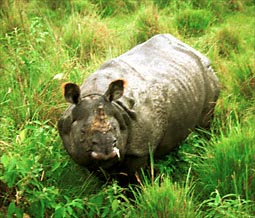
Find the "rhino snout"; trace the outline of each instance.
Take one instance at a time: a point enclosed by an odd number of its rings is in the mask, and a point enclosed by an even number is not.
[[[116,155],[119,159],[120,155],[119,150],[117,147],[117,140],[113,135],[97,134],[93,137],[91,144],[92,144],[91,157],[96,160],[108,160],[116,157]]]
[[[105,154],[100,152],[95,152],[94,150],[91,154],[92,158],[96,159],[97,160],[107,160],[113,158],[117,156],[119,159],[120,157],[119,149],[116,147],[115,146],[109,154]]]

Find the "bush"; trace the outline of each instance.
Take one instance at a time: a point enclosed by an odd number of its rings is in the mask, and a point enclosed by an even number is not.
[[[69,159],[57,136],[58,134],[55,128],[38,121],[34,121],[25,125],[23,129],[16,132],[17,136],[9,142],[5,142],[5,150],[0,159],[0,194],[1,198],[0,205],[1,208],[7,208],[8,217],[16,216],[21,218],[26,213],[33,217],[43,218],[52,215],[55,217],[64,217],[69,216],[78,217],[79,212],[84,210],[84,197],[91,195],[101,186],[97,180],[86,171],[82,171],[80,167],[69,163]],[[2,125],[1,128],[7,128]],[[101,198],[105,198],[104,194]]]
[[[211,193],[210,198],[207,200],[203,201],[199,208],[201,212],[201,217],[204,218],[209,218],[213,217],[216,218],[229,217],[229,218],[233,217],[237,217],[248,218],[252,217],[253,210],[254,212],[253,206],[254,208],[254,202],[247,200],[242,199],[237,195],[233,194],[229,194],[224,196],[221,196],[221,195],[217,189],[216,188],[215,192]],[[206,212],[205,210],[206,207]]]
[[[8,206],[8,216],[10,217],[15,214],[20,218],[25,211],[37,217],[43,217],[46,208],[54,208],[55,204],[54,200],[58,193],[58,189],[51,185],[47,185],[47,178],[50,178],[52,175],[57,174],[57,169],[65,166],[66,162],[62,160],[62,155],[55,139],[57,133],[55,129],[45,124],[45,123],[34,122],[26,125],[22,130],[15,132],[18,135],[12,141],[8,142],[9,146],[4,148],[6,148],[4,153],[0,159],[0,163],[3,167],[0,173],[0,181],[7,186],[4,196],[5,199],[1,206]],[[52,159],[53,153],[58,154]]]

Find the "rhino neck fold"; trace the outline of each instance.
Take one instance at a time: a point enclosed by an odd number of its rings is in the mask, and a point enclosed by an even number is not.
[[[136,120],[136,115],[135,111],[129,109],[125,104],[120,101],[116,101],[117,105],[124,111],[125,111],[127,115],[128,115],[130,119]]]
[[[116,108],[117,112],[115,115],[116,119],[119,121],[120,129],[122,130],[126,130],[130,129],[131,124],[133,120],[136,120],[136,116],[135,112],[129,109],[128,108],[128,107],[124,105],[125,104],[119,101],[115,101],[117,102],[113,102],[114,107]],[[130,132],[129,130],[128,132]]]

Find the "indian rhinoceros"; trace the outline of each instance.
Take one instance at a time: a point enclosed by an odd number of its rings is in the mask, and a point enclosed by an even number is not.
[[[183,141],[196,126],[208,127],[212,116],[215,104],[219,94],[218,80],[207,58],[200,53],[169,34],[160,34],[137,46],[122,55],[106,62],[95,72],[90,75],[81,86],[68,82],[64,86],[64,95],[66,100],[71,103],[58,123],[58,129],[64,145],[67,151],[75,162],[86,167],[90,170],[96,170],[100,167],[109,172],[123,172],[131,174],[148,163],[148,155],[152,152],[155,157],[161,157],[168,154]]]

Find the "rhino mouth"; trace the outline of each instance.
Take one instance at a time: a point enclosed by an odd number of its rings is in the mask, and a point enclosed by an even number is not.
[[[106,154],[99,152],[94,152],[96,151],[91,152],[92,159],[93,158],[97,160],[106,160],[111,159],[117,156],[119,159],[120,157],[120,153],[118,148],[116,147],[115,147],[111,150],[113,151],[108,154]]]

